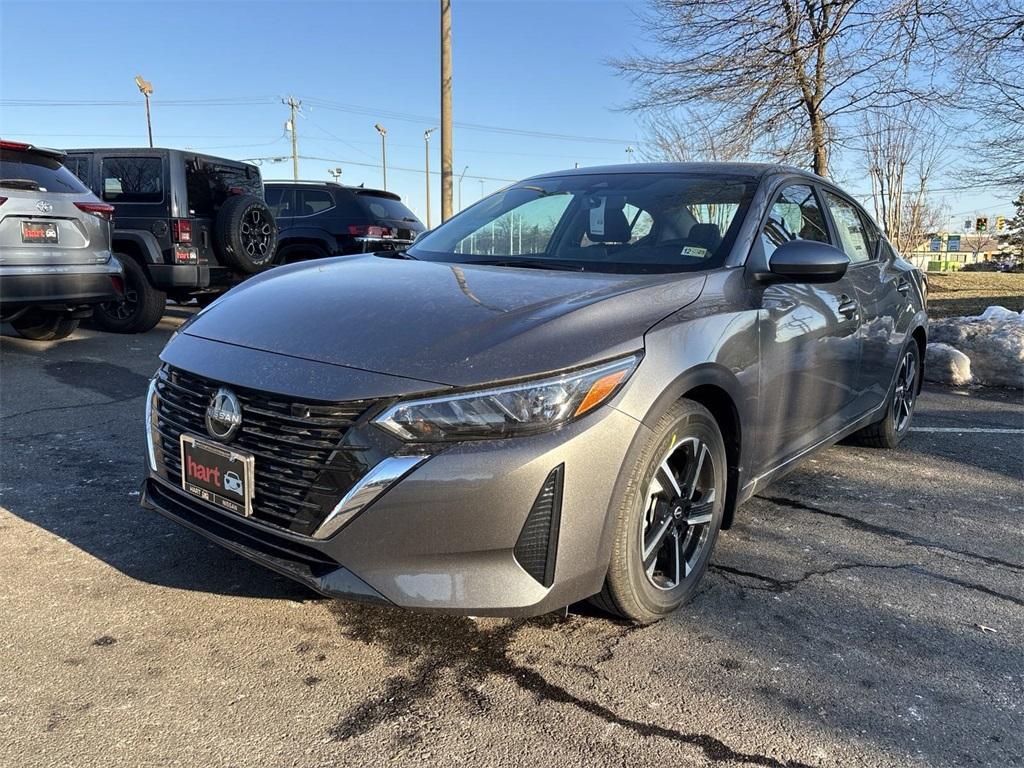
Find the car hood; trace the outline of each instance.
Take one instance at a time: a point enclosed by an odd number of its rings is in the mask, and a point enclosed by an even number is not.
[[[659,320],[698,299],[705,280],[703,275],[622,275],[466,265],[386,258],[369,255],[321,260],[274,269],[234,289],[186,325],[185,335],[321,362],[451,386],[462,387],[541,374],[627,354],[642,347],[644,333]]]

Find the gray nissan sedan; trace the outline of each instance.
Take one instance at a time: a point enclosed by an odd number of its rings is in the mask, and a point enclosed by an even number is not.
[[[184,324],[165,348],[147,400],[148,473],[143,504],[237,552],[329,595],[419,609],[481,615],[535,615],[587,598],[612,613],[643,624],[664,617],[694,595],[721,529],[729,528],[742,502],[819,449],[848,437],[876,447],[894,447],[908,431],[920,386],[926,336],[926,287],[921,273],[900,258],[856,200],[822,178],[788,167],[745,164],[653,164],[584,169],[537,176],[488,197],[417,240],[409,250],[323,260],[276,269],[245,282]]]

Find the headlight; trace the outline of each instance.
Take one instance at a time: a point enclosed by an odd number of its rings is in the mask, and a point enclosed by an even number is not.
[[[536,433],[551,430],[587,413],[610,398],[634,370],[639,360],[639,355],[632,356],[591,368],[537,380],[486,390],[397,403],[375,419],[375,423],[403,440],[417,442],[430,442],[510,437]]]

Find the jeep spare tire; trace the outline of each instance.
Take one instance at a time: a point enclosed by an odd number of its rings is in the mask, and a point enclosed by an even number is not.
[[[263,200],[251,195],[229,197],[221,207],[215,223],[215,244],[219,255],[224,264],[249,274],[257,273],[271,265],[277,246],[277,225],[270,210]]]

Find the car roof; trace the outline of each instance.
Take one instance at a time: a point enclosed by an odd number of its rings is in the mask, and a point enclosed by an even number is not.
[[[585,167],[543,173],[529,178],[534,179],[541,179],[559,176],[642,173],[713,175],[717,174],[749,177],[758,179],[768,176],[803,176],[816,181],[828,182],[827,180],[807,170],[781,164],[742,162],[647,162]]]
[[[264,186],[289,186],[293,187],[302,186],[319,186],[352,191],[356,193],[367,194],[389,197],[401,201],[401,197],[395,193],[385,190],[360,186],[346,185],[342,185],[336,182],[317,180],[264,180]]]
[[[145,155],[164,154],[171,155],[176,154],[199,158],[215,163],[228,164],[253,168],[259,170],[257,164],[218,156],[209,155],[192,150],[157,147],[97,147],[93,148],[72,148],[64,150],[67,154],[102,153],[107,154],[114,153],[121,155]]]

